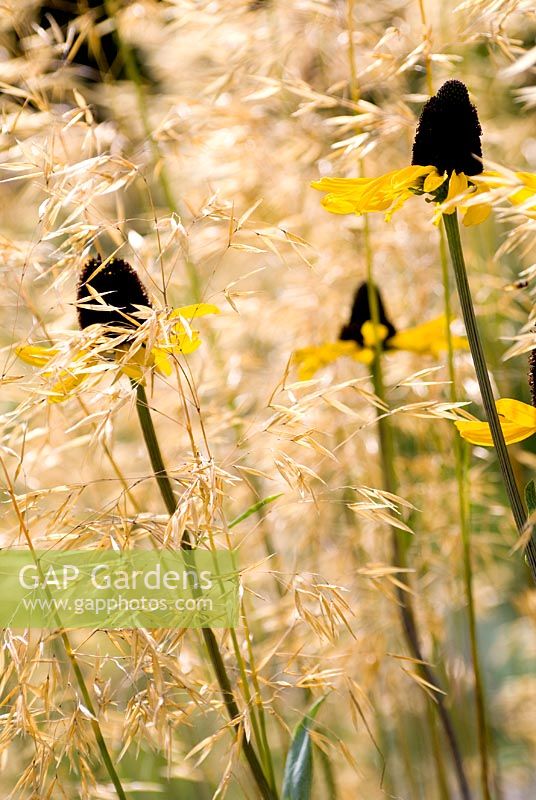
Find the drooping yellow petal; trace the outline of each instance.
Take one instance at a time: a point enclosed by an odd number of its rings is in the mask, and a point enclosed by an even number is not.
[[[533,406],[517,400],[508,398],[503,398],[496,401],[497,411],[502,418],[524,427],[536,429],[536,410]]]
[[[41,373],[44,379],[52,383],[47,394],[49,404],[62,402],[70,397],[74,389],[78,387],[88,376],[88,372],[98,361],[90,357],[89,350],[80,350],[72,356],[71,364],[66,367],[61,366],[56,369],[45,370]],[[54,358],[60,354],[61,350],[57,348],[37,345],[24,345],[16,348],[17,356],[26,363],[39,368],[47,367]]]
[[[428,354],[436,357],[448,349],[445,314],[421,324],[398,332],[390,339],[388,344],[391,348],[413,352],[424,355]],[[468,341],[463,337],[452,335],[452,344],[455,349],[468,349]]]
[[[48,398],[48,403],[59,403],[68,399],[71,395],[74,389],[78,387],[88,376],[83,373],[72,373],[67,370],[61,370],[57,379],[52,386]]]
[[[509,195],[508,199],[514,205],[523,207],[522,209],[525,214],[533,219],[536,215],[536,175],[528,172],[516,172],[515,175],[518,180],[520,180],[523,186]]]
[[[154,360],[154,364],[157,370],[162,374],[168,377],[173,373],[172,365],[169,353],[164,349],[160,347],[155,347],[152,351],[152,355]]]
[[[343,356],[348,356],[357,361],[364,363],[370,363],[370,356],[374,357],[374,353],[366,348],[360,348],[355,341],[338,341],[336,342],[327,342],[317,346],[310,346],[296,350],[293,354],[293,363],[298,367],[298,380],[309,380],[321,369]]]
[[[219,314],[220,310],[216,305],[204,303],[198,303],[176,308],[171,311],[169,315],[170,318],[174,318],[180,316],[189,321],[201,316],[204,316],[210,314]]]
[[[434,171],[427,175],[424,182],[423,186],[423,190],[425,193],[429,193],[433,192],[442,185],[447,178],[446,173],[440,174],[436,171]]]
[[[387,211],[387,218],[408,199],[412,196],[412,190],[418,188],[421,177],[437,173],[434,166],[417,166],[413,165],[401,169],[392,171],[376,178],[361,178],[355,179],[333,178],[323,178],[310,184],[314,188],[328,193],[322,200],[322,204],[330,213],[345,214],[353,213],[360,214],[378,211]]]
[[[493,441],[488,423],[476,421],[456,421],[455,424],[462,438],[471,443],[477,445],[491,447],[493,446]],[[501,420],[501,428],[507,445],[513,444],[521,441],[529,437],[535,433],[535,428],[524,428],[511,422]]]
[[[536,174],[522,171],[514,172],[505,169],[501,170],[487,170],[471,179],[478,185],[479,193],[487,192],[493,189],[507,189],[505,195],[509,202],[520,208],[520,212],[531,218],[536,218]]]
[[[477,204],[476,205],[470,206],[466,209],[463,218],[463,222],[464,226],[470,226],[482,223],[488,218],[492,210],[491,204]]]
[[[159,345],[164,349],[169,349],[171,352],[185,354],[189,354],[194,352],[201,346],[202,342],[198,330],[191,330],[191,336],[187,333],[173,334],[170,339],[170,345]]]
[[[527,438],[536,433],[536,408],[514,399],[504,398],[495,402],[506,444],[513,444]],[[488,446],[494,446],[489,425],[487,422],[459,420],[455,424],[462,437],[473,444]]]
[[[475,199],[480,195],[484,195],[489,191],[489,187],[479,183],[471,185],[471,191],[467,193],[465,200],[463,200],[457,206],[460,210],[463,216],[463,222],[464,226],[470,226],[482,223],[488,218],[492,210],[492,206],[488,203],[475,203]]]
[[[16,355],[23,361],[28,364],[33,366],[40,367],[46,366],[53,358],[59,354],[60,350],[56,348],[36,345],[23,345],[15,348]]]
[[[467,176],[463,173],[458,174],[454,171],[449,178],[449,187],[447,196],[444,202],[444,209],[443,213],[452,214],[456,209],[456,205],[453,201],[457,198],[460,198],[468,190],[468,183]]]

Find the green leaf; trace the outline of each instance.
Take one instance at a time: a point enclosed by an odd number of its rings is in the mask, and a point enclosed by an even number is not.
[[[322,697],[314,703],[295,729],[285,765],[283,784],[283,800],[310,800],[312,781],[313,762],[312,755],[312,744],[310,734],[316,715],[326,697]]]
[[[283,493],[273,495],[269,496],[259,501],[250,507],[245,511],[230,522],[228,526],[230,528],[232,528],[265,506],[282,496]]]
[[[534,480],[532,480],[525,486],[525,498],[529,517],[536,512],[536,486]]]

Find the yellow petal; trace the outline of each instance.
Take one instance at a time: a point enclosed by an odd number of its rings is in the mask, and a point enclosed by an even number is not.
[[[523,402],[513,399],[507,398],[503,398],[496,401],[497,410],[500,416],[507,420],[524,427],[533,428],[536,432],[536,408]]]
[[[402,331],[397,332],[389,341],[389,346],[395,349],[436,356],[448,349],[445,314],[432,320]],[[452,344],[455,349],[468,349],[468,343],[465,338],[453,335]]]
[[[476,421],[456,421],[455,424],[461,436],[472,444],[493,447],[493,441],[488,423]],[[535,433],[535,428],[525,428],[514,423],[501,420],[501,428],[507,445],[513,444],[529,437]]]
[[[48,403],[57,403],[62,402],[70,397],[74,389],[86,379],[87,375],[82,373],[76,374],[69,373],[67,370],[62,370],[59,375],[59,379],[54,383],[48,396]]]
[[[33,345],[26,345],[15,348],[15,351],[18,357],[26,363],[38,367],[46,366],[60,352],[57,348]]]
[[[517,400],[508,398],[503,398],[496,401],[496,405],[503,434],[507,444],[512,444],[523,440],[536,433],[536,408]],[[455,424],[463,438],[474,444],[489,446],[494,445],[488,423],[477,421],[457,421]]]
[[[187,333],[173,333],[170,338],[170,344],[158,343],[160,348],[176,353],[189,354],[195,352],[202,344],[198,330],[191,330],[191,336]]]
[[[358,214],[361,213],[356,207],[356,205],[348,200],[334,194],[329,194],[322,199],[321,204],[327,211],[331,213],[345,215],[354,213]],[[385,202],[385,208],[388,208],[389,202]]]
[[[327,342],[317,346],[311,346],[299,349],[294,352],[292,359],[298,370],[298,380],[308,380],[314,376],[317,371],[328,365],[343,356],[349,356],[358,361],[363,361],[368,355],[369,351],[362,350],[354,341],[338,341],[336,342]]]
[[[467,176],[463,173],[458,174],[454,172],[450,176],[448,193],[443,205],[445,206],[442,213],[451,214],[456,210],[456,205],[453,201],[457,198],[464,194],[468,188],[468,183]]]
[[[171,375],[173,370],[170,357],[164,348],[156,347],[152,349],[152,355],[154,360],[154,364],[157,370],[162,374],[168,377]]]
[[[434,171],[429,173],[425,179],[423,186],[423,190],[426,194],[434,191],[442,185],[446,179],[446,174],[439,174],[434,168]]]
[[[128,377],[134,380],[140,381],[143,377],[143,369],[139,366],[135,364],[126,362],[128,363],[121,364],[120,368],[121,372]]]
[[[317,181],[311,182],[311,187],[321,191],[332,192],[336,192],[340,190],[348,192],[359,188],[366,184],[370,183],[370,178],[343,178],[326,176]]]
[[[520,179],[526,187],[536,193],[536,173],[525,172],[521,171],[522,172],[516,172],[516,177]]]
[[[219,314],[220,310],[216,305],[203,303],[198,303],[176,308],[169,313],[170,318],[181,316],[188,321],[190,321],[198,317],[210,314]]]
[[[470,226],[482,223],[487,219],[491,212],[492,208],[490,204],[476,204],[478,205],[469,206],[465,211],[463,218],[463,222],[464,226]]]
[[[352,359],[366,365],[370,365],[374,360],[376,356],[376,351],[368,348],[358,348],[357,352],[351,354]]]
[[[322,204],[330,213],[343,214],[355,213],[359,214],[377,211],[387,211],[389,216],[405,202],[412,194],[411,190],[417,187],[421,178],[437,171],[433,166],[425,166],[411,165],[375,178],[346,179],[342,178],[324,178],[311,184],[313,188],[329,193],[322,199]]]

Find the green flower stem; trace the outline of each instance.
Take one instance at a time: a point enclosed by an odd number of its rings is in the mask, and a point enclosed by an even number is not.
[[[518,489],[499,420],[475,315],[460,237],[457,215],[456,211],[451,214],[443,215],[443,220],[457,284],[458,293],[465,326],[482,399],[499,463],[503,480],[518,532],[523,536],[526,531],[527,515]],[[534,580],[536,581],[536,544],[531,532],[531,537],[527,543],[526,556]]]
[[[473,588],[473,579],[469,501],[467,489],[467,464],[466,460],[467,448],[458,433],[454,430],[453,437],[455,460],[455,471],[458,493],[459,515],[462,543],[464,585],[467,602],[467,612],[474,683],[478,744],[480,760],[480,775],[482,796],[483,800],[491,800],[489,785],[488,727],[486,716],[486,707],[484,683],[481,668],[477,634],[476,617]],[[454,351],[450,326],[452,321],[450,294],[450,284],[448,268],[445,235],[444,230],[440,228],[440,256],[444,294],[444,300],[446,324],[446,335],[448,350],[448,369],[450,381],[450,399],[452,403],[457,403],[456,375],[454,361]]]
[[[131,380],[136,389],[136,407],[144,439],[153,469],[154,475],[167,510],[171,516],[175,513],[177,506],[177,501],[172,488],[170,480],[165,467],[153,423],[146,393],[143,384]],[[183,537],[181,547],[185,546],[188,540]]]
[[[168,474],[165,467],[156,435],[144,386],[140,383],[132,382],[136,389],[136,406],[141,427],[155,477],[167,510],[170,516],[176,511],[177,503]],[[240,713],[214,632],[209,628],[203,628],[202,632],[204,640],[218,683],[227,712],[236,736],[240,736],[241,732]],[[260,793],[263,800],[278,800],[277,791],[270,786],[251,743],[242,734],[241,745]],[[184,532],[181,542],[181,548],[190,550],[191,546],[188,532]]]
[[[429,683],[441,690],[441,682],[424,657],[420,642],[416,619],[409,593],[397,586],[397,596],[404,635],[410,650],[417,663],[417,667],[423,678]],[[437,693],[435,697],[437,712],[450,748],[461,796],[465,800],[470,800],[471,795],[465,773],[461,754],[451,717],[445,705],[443,694]],[[378,409],[378,428],[384,489],[389,493],[396,494],[398,489],[394,464],[394,451],[391,427],[389,418],[382,415],[382,411]],[[405,539],[408,535],[393,528],[392,535],[393,564],[401,569],[407,569],[407,560],[406,556],[407,546]],[[374,393],[383,400],[383,382],[381,360],[375,359],[373,366]]]
[[[68,636],[63,627],[59,614],[55,610],[54,615],[66,653],[74,673],[86,707],[91,715],[90,723],[105,767],[117,793],[119,800],[128,800],[112,760],[99,724],[96,712],[81,669],[77,661]],[[50,600],[51,596],[43,574],[41,566],[33,545],[28,527],[18,504],[12,482],[3,460],[0,460],[6,481],[7,489],[19,521],[20,527],[25,537],[29,549],[36,565],[39,577]]]
[[[436,687],[441,688],[439,679],[423,657],[416,620],[409,593],[397,586],[397,594],[403,633],[411,653],[418,663],[418,668],[425,680]],[[378,431],[381,467],[383,476],[383,485],[386,492],[397,494],[398,484],[394,463],[394,445],[390,419],[378,408]],[[443,699],[443,695],[438,693],[436,697],[436,709],[451,751],[460,791],[463,800],[470,800],[471,796],[463,765],[463,761],[452,721]],[[372,255],[367,217],[365,215],[365,251],[367,266],[367,276],[369,303],[373,325],[379,326],[379,311],[372,273]],[[385,402],[385,390],[383,378],[381,342],[376,336],[376,353],[372,368],[374,392],[379,399]],[[392,541],[393,563],[402,569],[406,568],[407,535],[392,527]]]

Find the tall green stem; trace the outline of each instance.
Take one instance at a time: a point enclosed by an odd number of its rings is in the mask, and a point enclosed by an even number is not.
[[[440,688],[439,679],[423,657],[416,620],[409,593],[397,586],[397,595],[403,632],[410,650],[424,679],[429,683]],[[394,445],[390,420],[378,409],[378,430],[381,464],[384,488],[388,493],[396,494],[398,485],[394,463]],[[442,695],[438,693],[436,697],[437,711],[451,751],[461,795],[465,800],[470,800],[470,793],[461,755],[453,725]],[[379,313],[378,302],[373,280],[368,224],[369,219],[365,218],[365,248],[367,260],[367,277],[372,322],[376,328],[379,324]],[[376,346],[376,354],[372,369],[374,392],[379,399],[384,400],[385,396],[381,355],[381,343],[379,337],[375,336]],[[405,570],[407,564],[405,547],[402,537],[406,535],[393,527],[392,538],[393,564]]]
[[[421,675],[427,682],[441,690],[441,685],[438,677],[426,661],[422,650],[415,616],[409,593],[397,586],[397,594],[403,631],[410,650],[417,663]],[[437,693],[435,697],[437,710],[451,753],[461,795],[464,800],[470,800],[471,795],[464,769],[461,753],[450,715],[445,705],[442,694]],[[390,421],[378,410],[378,428],[384,487],[388,493],[396,494],[398,488],[393,458],[394,451]],[[392,533],[393,565],[403,569],[407,568],[406,549],[401,538],[404,534],[393,528]],[[380,359],[376,359],[373,368],[374,393],[382,400],[383,382]]]
[[[144,386],[133,381],[137,392],[136,404],[139,420],[155,477],[167,510],[170,515],[174,513],[177,507],[177,502],[165,467],[154,427]],[[218,683],[227,712],[236,736],[241,734],[241,716],[214,632],[209,628],[203,628],[202,632],[204,640]],[[251,743],[242,735],[241,745],[260,793],[263,800],[278,800],[277,792],[269,784]],[[186,531],[181,541],[181,548],[188,549],[192,546]]]
[[[454,430],[454,440],[455,470],[458,494],[459,514],[462,542],[464,586],[467,602],[467,611],[472,664],[473,668],[477,730],[480,765],[480,781],[483,800],[491,800],[489,785],[488,730],[486,714],[485,692],[479,653],[473,585],[473,576],[471,546],[471,532],[469,522],[470,501],[467,490],[466,481],[467,475],[464,443]],[[450,297],[450,285],[444,229],[440,229],[440,255],[444,293],[444,300],[446,324],[446,334],[448,349],[448,367],[450,382],[450,399],[453,404],[457,402],[456,376],[454,362],[454,352],[450,327],[452,320]]]
[[[475,370],[484,407],[498,459],[505,488],[519,534],[525,534],[527,515],[517,485],[501,427],[487,368],[474,310],[460,237],[457,215],[457,211],[443,215],[443,219],[457,286],[460,303]],[[531,533],[526,550],[526,556],[534,579],[536,582],[536,544]]]

